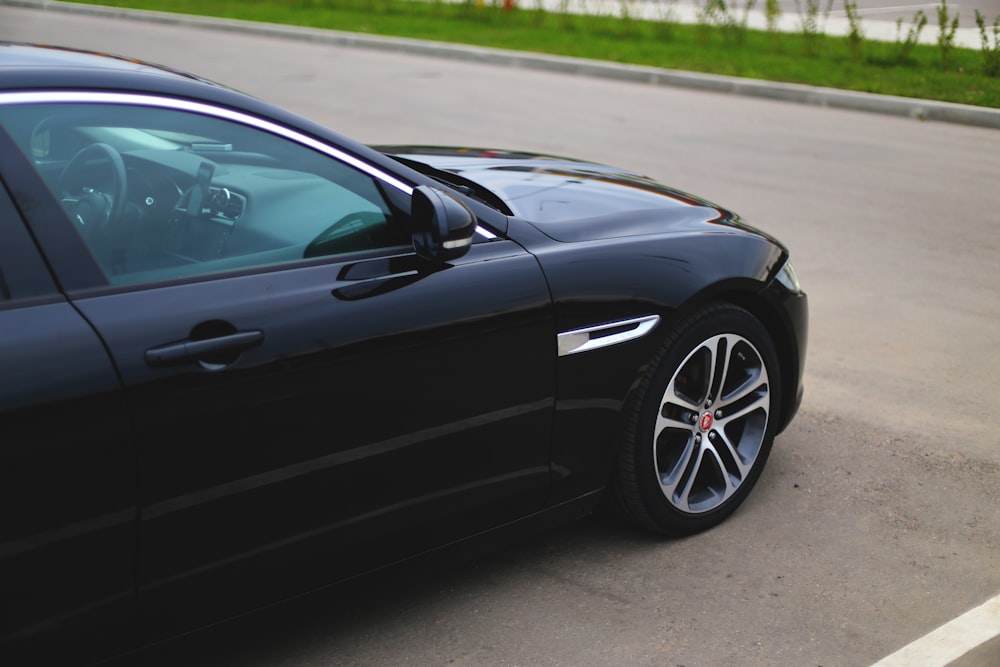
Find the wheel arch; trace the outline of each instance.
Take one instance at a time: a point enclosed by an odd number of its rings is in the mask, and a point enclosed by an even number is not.
[[[759,320],[771,336],[778,355],[779,373],[782,388],[778,428],[779,435],[791,420],[797,410],[801,395],[799,388],[801,373],[801,355],[793,326],[780,302],[780,295],[774,294],[772,289],[754,281],[729,281],[707,288],[678,308],[670,317],[670,321],[681,321],[692,313],[714,303],[727,303],[743,308]],[[661,338],[672,328],[669,321],[666,327],[661,326]]]

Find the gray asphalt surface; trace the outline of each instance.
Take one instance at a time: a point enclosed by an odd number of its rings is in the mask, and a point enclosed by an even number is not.
[[[1000,420],[998,416],[1000,353],[1000,131],[536,71],[192,29],[0,7],[0,38],[45,42],[123,53],[197,72],[284,105],[365,141],[504,147],[573,155],[627,166],[732,207],[786,242],[812,303],[812,322],[805,402],[798,419],[779,439],[768,468],[745,507],[721,527],[699,537],[670,541],[652,539],[602,518],[585,521],[457,569],[336,599],[324,611],[226,635],[212,644],[157,650],[150,664],[358,665],[867,665],[1000,592]]]

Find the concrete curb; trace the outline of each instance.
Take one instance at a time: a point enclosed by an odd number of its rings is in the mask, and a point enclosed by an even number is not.
[[[389,51],[510,67],[515,67],[656,85],[670,86],[829,107],[1000,129],[1000,109],[783,83],[590,60],[403,38],[395,38],[256,22],[61,2],[54,0],[0,0],[1,5],[227,31],[287,39],[306,40],[338,46]]]

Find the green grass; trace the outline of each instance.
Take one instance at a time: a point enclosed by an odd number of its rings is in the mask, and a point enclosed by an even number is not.
[[[846,38],[821,35],[810,41],[800,34],[771,34],[761,31],[746,31],[741,38],[733,31],[689,25],[592,15],[573,15],[535,11],[533,0],[521,0],[519,10],[503,12],[497,2],[452,4],[438,1],[374,0],[86,0],[93,4],[232,18],[513,49],[659,67],[813,85],[1000,108],[1000,78],[984,76],[982,55],[978,50],[955,48],[949,71],[942,71],[938,47],[917,45],[905,62],[898,62],[898,44],[864,41],[861,58],[853,55]],[[937,35],[937,26],[928,24],[925,34]]]

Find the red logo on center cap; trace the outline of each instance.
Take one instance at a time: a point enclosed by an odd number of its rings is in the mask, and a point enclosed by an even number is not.
[[[700,427],[702,431],[708,431],[712,426],[713,422],[713,418],[711,413],[705,412],[700,421]]]

